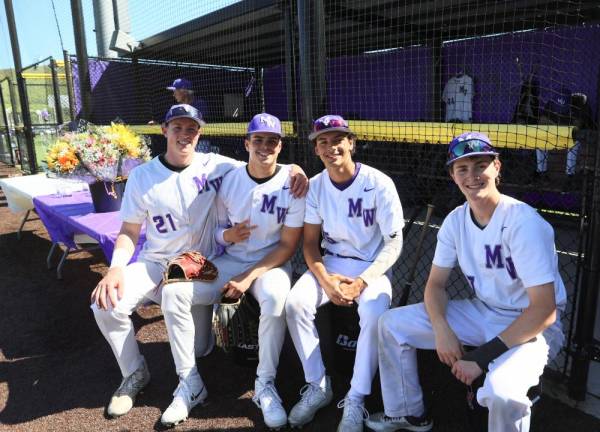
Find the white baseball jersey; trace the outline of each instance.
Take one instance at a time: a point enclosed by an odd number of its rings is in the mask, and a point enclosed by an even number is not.
[[[157,157],[133,170],[128,178],[120,212],[122,221],[139,224],[146,222],[146,241],[139,257],[149,261],[159,261],[168,259],[185,250],[198,250],[208,257],[212,257],[217,252],[213,234],[218,222],[216,207],[214,201],[225,174],[242,163],[217,154],[195,153],[192,164],[180,172],[175,172],[165,167]]]
[[[306,200],[306,208],[305,223],[314,224],[322,224],[323,241],[321,246],[330,253],[345,257],[352,257],[367,261],[373,261],[383,245],[384,236],[393,237],[402,231],[404,223],[403,213],[398,194],[391,178],[379,171],[369,166],[357,163],[358,172],[350,185],[341,191],[332,183],[326,169],[312,178]]]
[[[443,91],[442,99],[446,104],[446,112],[445,121],[458,120],[468,122],[472,122],[472,101],[474,92],[473,87],[473,79],[464,73],[463,75],[455,76],[449,79]]]
[[[226,175],[218,194],[219,202],[219,224],[223,226],[242,222],[249,219],[251,225],[257,225],[247,240],[230,245],[226,247],[226,253],[243,262],[255,262],[260,260],[274,249],[279,242],[283,225],[294,228],[303,227],[305,204],[305,198],[293,198],[290,189],[290,166],[284,165],[274,177],[264,183],[260,184],[251,179],[244,165]]]
[[[451,268],[458,264],[474,290],[477,297],[491,307],[503,309],[524,309],[530,304],[526,289],[533,286],[554,282],[556,305],[559,310],[563,310],[566,302],[566,291],[558,270],[558,258],[555,250],[553,229],[531,206],[505,195],[502,196],[487,226],[481,230],[473,221],[468,203],[454,209],[445,219],[440,229],[433,264],[440,267]]]

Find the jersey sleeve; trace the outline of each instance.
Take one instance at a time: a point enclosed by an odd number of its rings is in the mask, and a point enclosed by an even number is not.
[[[284,225],[288,227],[295,228],[303,227],[304,223],[305,213],[305,206],[306,198],[304,197],[302,198],[292,198],[285,219]]]
[[[510,251],[510,256],[512,260],[517,274],[526,288],[556,281],[557,264],[553,230],[547,222],[537,215],[533,217],[528,217],[523,219],[513,228],[506,229],[507,241]]]
[[[439,267],[448,268],[454,268],[457,263],[457,258],[456,239],[457,229],[454,222],[457,213],[453,212],[445,219],[438,233],[436,246],[433,260],[433,264]]]
[[[388,238],[392,238],[401,233],[404,225],[404,221],[403,212],[399,196],[392,180],[387,176],[381,178],[379,187],[377,189],[377,199],[378,197],[376,219],[382,234]]]
[[[217,212],[217,225],[215,229],[214,236],[216,242],[220,245],[227,246],[231,243],[226,242],[223,237],[224,231],[232,226],[229,220],[227,210],[219,193],[215,200],[215,205]]]
[[[311,224],[322,224],[323,220],[321,216],[319,211],[317,198],[318,196],[317,186],[317,182],[311,180],[309,189],[308,193],[306,197],[304,222]]]
[[[120,210],[120,217],[121,221],[130,223],[141,224],[145,221],[147,214],[147,207],[143,202],[143,197],[138,186],[138,180],[139,176],[135,175],[137,171],[133,170],[130,175],[127,181],[123,198]]]

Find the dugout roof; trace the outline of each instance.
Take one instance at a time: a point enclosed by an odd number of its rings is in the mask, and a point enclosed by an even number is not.
[[[401,2],[397,0],[323,0],[325,12],[325,37],[328,57],[360,54],[367,51],[387,49],[478,36],[531,29],[541,29],[551,25],[569,25],[600,21],[600,3],[596,1],[515,0],[408,0]],[[182,24],[142,40],[140,48],[135,51],[135,56],[139,58],[169,61],[178,61],[244,67],[265,67],[283,63],[285,42],[283,11],[288,1],[276,0],[250,0],[237,3]]]

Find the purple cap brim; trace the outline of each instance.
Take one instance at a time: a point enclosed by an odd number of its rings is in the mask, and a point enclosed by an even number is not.
[[[324,133],[330,132],[334,132],[336,131],[348,133],[353,133],[351,129],[350,128],[342,127],[331,127],[333,128],[329,128],[321,130],[316,132],[312,132],[308,137],[310,141],[314,140],[319,136]]]

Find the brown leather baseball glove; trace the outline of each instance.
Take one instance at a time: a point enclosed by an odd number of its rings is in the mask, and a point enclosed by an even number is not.
[[[218,270],[215,265],[200,253],[195,251],[187,251],[180,254],[168,262],[167,267],[163,275],[163,284],[175,282],[198,281],[210,282],[215,280],[218,275]]]

